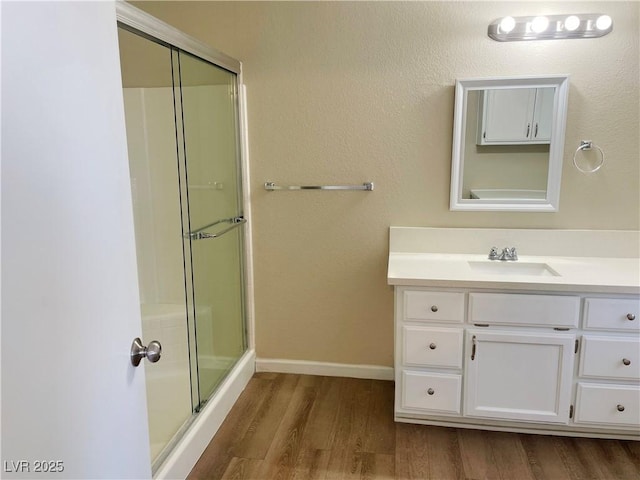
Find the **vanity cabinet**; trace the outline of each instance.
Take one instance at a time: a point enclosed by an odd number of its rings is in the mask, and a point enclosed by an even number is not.
[[[395,370],[396,388],[395,417],[396,421],[516,431],[637,438],[640,427],[640,341],[637,316],[640,305],[639,297],[629,295],[616,298],[576,293],[490,291],[485,289],[459,289],[406,286],[395,286]]]
[[[477,144],[480,145],[550,144],[551,135],[555,89],[550,87],[545,88],[516,88],[488,89],[482,92],[480,97]]]

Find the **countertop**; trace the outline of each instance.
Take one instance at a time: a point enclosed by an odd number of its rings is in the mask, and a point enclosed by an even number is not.
[[[520,256],[517,261],[502,262],[498,260],[488,260],[487,255],[473,254],[456,254],[391,252],[389,256],[387,280],[389,285],[472,288],[484,288],[514,290],[528,290],[597,293],[640,294],[640,258],[564,257],[560,256]],[[544,275],[534,275],[515,273],[487,273],[483,268],[488,264],[498,263],[529,264],[535,265],[546,264],[553,273]],[[501,265],[489,265],[489,269],[503,270]],[[503,265],[509,270],[510,265]]]

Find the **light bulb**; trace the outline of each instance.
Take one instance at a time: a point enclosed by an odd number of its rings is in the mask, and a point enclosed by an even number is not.
[[[501,32],[506,33],[507,33],[511,32],[514,28],[516,23],[514,18],[510,16],[507,16],[502,19],[499,26]]]
[[[596,21],[596,28],[600,30],[604,30],[608,29],[611,25],[612,24],[612,20],[610,16],[606,15],[601,15]]]
[[[544,32],[547,28],[549,24],[549,21],[547,17],[543,16],[538,16],[533,19],[531,23],[531,28],[533,32],[538,33]]]
[[[580,25],[580,20],[577,16],[573,15],[571,15],[565,19],[564,24],[565,29],[569,31],[573,31],[577,29]]]

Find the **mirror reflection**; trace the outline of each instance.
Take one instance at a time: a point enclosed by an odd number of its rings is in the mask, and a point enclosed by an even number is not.
[[[560,172],[564,139],[564,130],[566,106],[566,76],[541,78],[536,77],[505,79],[461,80],[456,83],[456,103],[452,168],[452,187],[451,210],[501,210],[556,211],[559,194]]]

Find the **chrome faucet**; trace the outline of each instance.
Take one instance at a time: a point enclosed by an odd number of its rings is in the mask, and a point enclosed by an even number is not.
[[[488,260],[512,261],[517,261],[518,257],[517,252],[515,247],[505,247],[499,255],[497,247],[492,247],[488,256]]]

